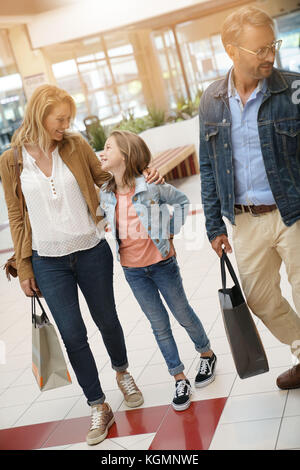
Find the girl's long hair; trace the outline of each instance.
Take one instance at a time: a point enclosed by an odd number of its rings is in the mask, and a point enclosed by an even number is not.
[[[125,159],[125,163],[126,169],[123,176],[123,184],[134,188],[135,181],[135,177],[141,176],[143,171],[147,168],[151,160],[151,153],[148,147],[142,138],[135,134],[128,131],[114,130],[109,136],[114,138],[118,147]],[[116,185],[113,177],[109,182],[106,188],[107,191],[116,191]]]
[[[12,146],[22,146],[25,144],[31,144],[38,145],[42,151],[47,154],[52,142],[50,137],[44,126],[45,120],[54,107],[62,103],[66,103],[69,104],[71,112],[71,119],[74,120],[76,113],[76,105],[72,97],[64,90],[52,85],[42,85],[35,90],[27,104],[23,121],[19,129],[14,134],[11,143]],[[63,140],[58,144],[60,145],[68,140],[72,140],[72,136],[78,135],[67,130],[64,134]]]

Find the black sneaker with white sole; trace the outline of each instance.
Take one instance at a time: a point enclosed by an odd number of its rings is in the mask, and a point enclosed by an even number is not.
[[[185,379],[187,380],[180,380],[176,381],[175,387],[176,387],[175,393],[172,404],[173,408],[177,411],[181,411],[185,410],[190,407],[191,402],[190,397],[192,392],[191,391],[191,386],[189,380]]]
[[[214,353],[211,357],[200,357],[200,360],[199,365],[197,368],[198,372],[196,377],[195,380],[195,387],[200,388],[207,386],[209,384],[214,381],[215,377],[215,369],[217,361],[217,358]]]

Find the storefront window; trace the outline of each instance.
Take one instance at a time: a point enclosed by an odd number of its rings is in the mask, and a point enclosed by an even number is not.
[[[173,30],[168,29],[153,33],[153,36],[160,64],[161,69],[170,107],[172,108],[176,107],[177,103],[183,98],[187,98],[187,93],[183,77],[182,70],[176,47],[176,46]]]
[[[0,30],[0,154],[8,148],[13,134],[20,125],[23,119],[25,103],[25,97],[21,77],[17,70],[17,69],[10,46],[6,30]]]
[[[180,48],[183,61],[183,65],[185,70],[191,95],[193,97],[197,94],[198,90],[205,90],[210,83],[226,75],[232,63],[225,51],[222,43],[220,34],[214,34],[203,38],[199,37],[199,33],[198,20],[177,25],[176,32]]]
[[[84,130],[84,118],[91,115],[96,115],[104,125],[114,124],[122,119],[123,114],[134,108],[135,115],[145,114],[146,110],[141,78],[139,74],[133,47],[126,33],[100,36],[82,41],[78,46],[78,53],[74,47],[73,59],[53,65],[53,71],[59,86],[69,91],[76,101],[78,109],[76,123],[79,130]],[[93,53],[80,54],[82,50],[88,51],[89,48],[93,49]],[[63,43],[59,47],[63,49]]]
[[[279,52],[280,55],[281,67],[285,69],[293,71],[300,72],[300,15],[299,11],[290,14],[279,17],[275,20],[277,28],[278,34],[278,38],[282,39],[283,41],[281,48]]]
[[[77,109],[77,113],[75,121],[75,128],[80,130],[84,130],[83,119],[87,116],[88,112],[85,97],[78,74],[77,66],[75,60],[69,60],[52,65],[52,69],[59,87],[66,90],[74,99],[76,103]]]

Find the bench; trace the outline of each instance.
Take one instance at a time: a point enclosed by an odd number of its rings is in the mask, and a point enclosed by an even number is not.
[[[196,174],[199,174],[199,163],[197,155],[195,149],[195,145],[186,145],[170,149],[157,153],[153,157],[150,166],[154,166],[165,179],[167,181],[174,179],[181,178]]]

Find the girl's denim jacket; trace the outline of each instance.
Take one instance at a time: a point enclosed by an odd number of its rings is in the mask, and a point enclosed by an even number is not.
[[[189,201],[186,195],[168,183],[156,185],[153,183],[147,184],[143,176],[135,178],[135,190],[132,198],[132,202],[141,223],[143,227],[147,230],[148,234],[164,258],[168,255],[170,248],[169,240],[171,235],[175,235],[180,232],[181,227],[185,223],[189,208]],[[98,215],[105,215],[107,221],[111,228],[113,236],[116,242],[116,248],[118,260],[120,260],[119,253],[120,240],[119,240],[116,228],[116,216],[115,212],[116,208],[117,200],[114,192],[106,192],[107,183],[105,183],[100,190],[100,203]]]

